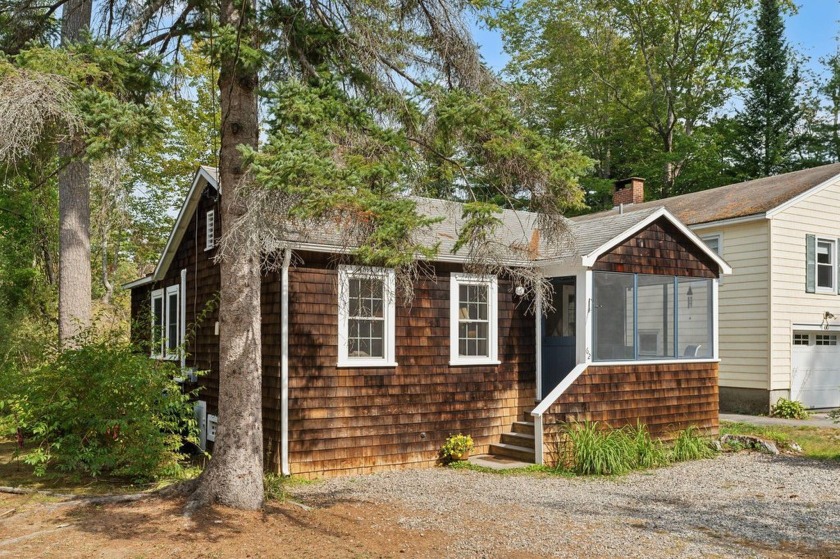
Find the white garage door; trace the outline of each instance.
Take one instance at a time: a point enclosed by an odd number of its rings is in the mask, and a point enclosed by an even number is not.
[[[840,407],[840,345],[838,345],[838,334],[821,331],[819,332],[795,332],[793,336],[792,365],[792,383],[791,390],[792,398],[811,408],[819,408]]]

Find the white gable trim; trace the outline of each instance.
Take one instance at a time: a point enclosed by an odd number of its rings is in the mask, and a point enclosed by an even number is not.
[[[837,185],[840,178],[840,174],[836,174],[827,180],[770,210],[766,212],[765,216],[769,219],[771,219],[778,214],[813,195],[818,193],[833,185]]]
[[[605,243],[582,258],[582,263],[584,267],[592,267],[600,256],[616,245],[631,237],[651,224],[658,219],[664,217],[674,225],[708,256],[714,260],[718,265],[722,275],[727,275],[732,273],[731,267],[713,251],[693,232],[663,207],[662,207],[646,218]]]
[[[201,166],[197,171],[189,191],[180,210],[174,226],[154,273],[151,277],[151,281],[157,281],[164,277],[189,224],[189,220],[198,205],[199,197],[203,191],[203,182],[218,190],[220,190],[214,177]]]

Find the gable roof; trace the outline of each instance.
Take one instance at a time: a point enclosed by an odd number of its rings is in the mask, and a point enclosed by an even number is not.
[[[501,223],[493,233],[499,249],[498,256],[513,265],[525,265],[535,260],[539,262],[573,261],[590,267],[600,254],[631,236],[657,219],[664,218],[671,222],[718,264],[721,274],[731,274],[731,268],[698,237],[661,205],[646,205],[642,204],[622,213],[607,212],[563,220],[565,234],[559,242],[551,242],[539,233],[538,214],[526,211],[505,209],[498,216]],[[418,232],[418,241],[428,246],[439,242],[437,261],[463,262],[467,256],[462,252],[452,253],[459,237],[458,233],[465,223],[462,204],[458,202],[413,196],[420,214],[444,218],[439,222]],[[202,166],[197,172],[154,273],[146,277],[124,285],[125,288],[134,288],[163,278],[173,259],[202,193],[207,185],[219,190],[216,169]],[[307,231],[301,231],[287,240],[293,249],[321,252],[335,252],[347,249],[338,230],[325,228],[314,228]]]
[[[692,225],[753,216],[761,216],[821,189],[840,176],[840,162],[804,170],[732,184],[712,189],[624,207],[626,212],[629,206],[636,210],[654,207],[663,207],[685,224]],[[605,212],[572,218],[577,221],[584,221],[603,214],[615,215],[619,212],[615,208]]]

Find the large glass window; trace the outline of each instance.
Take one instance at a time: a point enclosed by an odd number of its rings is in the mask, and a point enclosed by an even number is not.
[[[497,281],[495,277],[466,274],[452,274],[450,288],[451,303],[450,362],[454,365],[487,364],[497,362]]]
[[[593,276],[594,342],[594,361],[690,358],[709,358],[713,356],[713,329],[712,280],[706,279],[634,274],[595,272]]]
[[[395,366],[395,311],[394,298],[395,280],[394,271],[386,269],[343,266],[339,269],[339,348],[338,365],[356,367]]]

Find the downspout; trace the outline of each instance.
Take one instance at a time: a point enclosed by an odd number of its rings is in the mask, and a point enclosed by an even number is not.
[[[291,258],[291,249],[285,248],[281,273],[281,475],[290,476],[289,451],[289,421],[288,417],[289,407],[289,317],[288,305],[289,295],[289,269]]]

